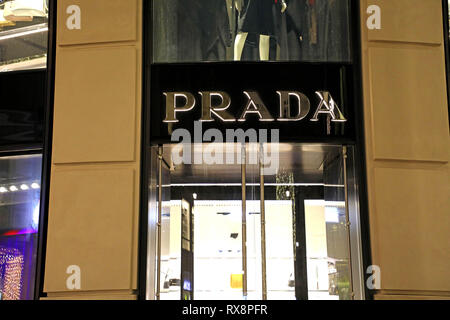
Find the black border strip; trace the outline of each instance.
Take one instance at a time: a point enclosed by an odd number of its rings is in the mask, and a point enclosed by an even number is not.
[[[365,133],[363,89],[362,58],[361,22],[364,17],[361,17],[361,5],[359,0],[351,0],[351,9],[353,14],[350,17],[351,21],[350,26],[352,30],[352,46],[354,63],[353,66],[353,82],[354,90],[355,120],[356,141],[355,156],[355,168],[356,180],[358,184],[360,223],[361,240],[363,267],[362,274],[365,298],[367,300],[373,300],[373,293],[367,288],[366,283],[368,276],[366,272],[368,266],[372,265],[372,260],[370,236],[369,206],[368,199],[367,176],[365,141]]]
[[[141,158],[140,191],[139,229],[138,262],[138,300],[146,300],[147,278],[147,268],[148,250],[147,246],[148,240],[148,200],[149,198],[148,187],[150,152],[149,146],[150,130],[150,110],[147,104],[150,102],[150,66],[151,60],[145,58],[150,56],[151,50],[152,42],[152,34],[150,24],[152,20],[152,1],[142,0],[143,7],[142,11],[142,97],[141,142]]]
[[[443,32],[444,40],[443,38],[446,69],[447,92],[447,105],[449,117],[449,127],[450,125],[450,70],[450,58],[449,39],[450,35],[449,16],[449,5],[448,0],[442,0],[443,16]]]
[[[43,157],[41,185],[40,208],[40,212],[39,231],[37,253],[36,274],[35,290],[34,299],[38,300],[45,295],[43,291],[44,281],[47,235],[50,180],[52,149],[53,121],[55,72],[56,48],[56,25],[57,19],[56,15],[57,9],[57,0],[49,0],[48,43],[47,68],[46,91],[45,116],[44,120],[45,125]]]

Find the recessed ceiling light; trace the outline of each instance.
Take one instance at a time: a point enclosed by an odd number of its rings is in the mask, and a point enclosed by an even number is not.
[[[32,183],[31,186],[31,188],[35,189],[39,189],[40,188],[39,184],[35,183]]]

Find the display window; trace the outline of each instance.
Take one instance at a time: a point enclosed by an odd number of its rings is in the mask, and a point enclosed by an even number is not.
[[[355,39],[355,28],[350,28],[350,11],[358,12],[356,1],[306,0],[247,0],[241,1],[213,0],[155,0],[146,3],[144,95],[146,130],[144,160],[148,178],[144,194],[148,202],[146,281],[146,298],[159,300],[339,300],[364,299],[359,183],[356,167],[361,160],[357,136],[361,132],[360,111],[355,84],[358,70],[353,58],[351,39]]]
[[[48,16],[48,0],[11,0],[7,1],[1,1],[0,6],[0,72],[45,68],[47,61]]]
[[[27,155],[23,156],[0,157],[0,300],[27,300],[34,299],[34,291],[36,271],[37,246],[39,227],[40,195],[42,159],[41,155]]]
[[[345,0],[331,1],[313,0],[154,0],[153,5],[153,63],[168,62],[240,61],[304,61],[327,62],[347,62],[351,60],[349,22],[349,2]]]
[[[326,145],[284,143],[277,146],[279,161],[276,171],[263,173],[264,168],[259,159],[272,153],[274,146],[267,144],[260,151],[257,146],[248,144],[198,145],[187,146],[182,152],[192,152],[192,157],[203,156],[213,149],[217,157],[240,159],[233,164],[175,164],[179,146],[171,144],[153,147],[151,151],[153,164],[150,185],[150,216],[161,218],[161,228],[157,243],[158,267],[156,293],[161,300],[237,300],[248,299],[293,300],[298,299],[321,300],[349,300],[360,294],[358,276],[351,273],[360,269],[358,255],[358,197],[356,186],[349,183],[355,179],[353,148],[334,145]]]

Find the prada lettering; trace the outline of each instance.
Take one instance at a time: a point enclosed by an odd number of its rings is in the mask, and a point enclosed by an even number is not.
[[[305,119],[310,112],[311,106],[309,98],[301,92],[291,91],[277,91],[279,98],[279,113],[276,119],[271,113],[257,91],[244,91],[243,93],[246,98],[246,102],[237,118],[228,111],[231,104],[231,98],[229,94],[223,91],[200,91],[202,115],[199,121],[204,122],[209,122],[217,120],[225,122],[245,122],[250,115],[258,116],[259,121],[269,122],[276,121],[299,121]],[[177,117],[180,113],[188,112],[194,109],[197,103],[195,96],[189,92],[163,92],[166,99],[166,116],[163,122],[168,123],[176,123],[180,121]],[[317,91],[316,94],[320,101],[310,121],[319,121],[319,116],[326,115],[330,117],[332,122],[346,122],[347,120],[328,91]]]

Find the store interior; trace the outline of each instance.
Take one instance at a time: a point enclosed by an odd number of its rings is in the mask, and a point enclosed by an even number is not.
[[[180,152],[174,144],[153,148],[152,155],[162,151],[161,174],[161,247],[160,300],[177,300],[182,298],[181,292],[186,281],[181,279],[187,265],[193,276],[188,283],[195,300],[262,299],[263,268],[261,247],[265,246],[265,272],[267,300],[297,300],[296,284],[307,289],[307,298],[311,300],[336,300],[349,298],[350,263],[347,233],[345,226],[346,218],[342,156],[342,146],[291,144],[279,144],[279,166],[276,171],[264,176],[264,190],[265,240],[261,241],[261,194],[260,167],[258,163],[250,163],[251,153],[247,148],[245,164],[174,164],[171,160],[174,152]],[[183,235],[186,228],[183,224],[183,202],[189,202],[192,207],[192,220],[188,226],[192,231],[192,264],[183,263]],[[242,214],[243,176],[245,176],[246,246],[246,295],[243,294],[243,229]],[[216,156],[223,150],[224,159],[234,146],[235,160],[241,157],[235,144],[230,148],[215,146]],[[210,151],[212,147],[193,145],[191,152],[205,153],[205,148]],[[157,214],[157,204],[150,204],[150,214]],[[158,183],[150,187],[157,196]],[[303,273],[298,273],[304,260]],[[307,247],[305,251],[297,250],[303,246]],[[158,177],[158,172],[153,172],[154,176]],[[155,248],[153,255],[159,251]]]

